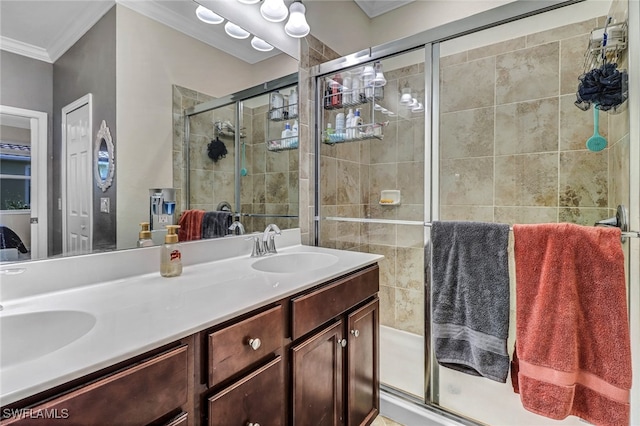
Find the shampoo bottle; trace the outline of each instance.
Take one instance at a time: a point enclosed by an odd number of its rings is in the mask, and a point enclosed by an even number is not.
[[[339,135],[344,133],[345,131],[345,115],[342,111],[336,115],[335,128],[335,132]]]
[[[149,247],[154,245],[152,238],[152,235],[150,229],[150,224],[147,222],[140,223],[141,229],[139,233],[139,239],[137,242],[137,247]]]
[[[290,147],[291,143],[291,139],[292,133],[290,126],[291,125],[287,122],[285,125],[285,129],[282,131],[281,136],[281,140],[280,147],[282,148],[286,148]]]
[[[290,90],[288,109],[288,114],[289,118],[294,118],[298,116],[298,99],[297,92],[295,88],[294,88]]]
[[[298,146],[298,128],[299,128],[298,124],[298,120],[295,120],[293,126],[291,130],[291,135],[292,137],[290,139],[291,143],[291,147],[295,148],[296,147]]]
[[[354,138],[355,134],[353,130],[354,122],[354,114],[352,109],[349,109],[347,114],[345,123],[346,127],[346,132],[345,139],[349,140]]]
[[[161,246],[160,273],[162,277],[173,277],[181,275],[182,271],[182,266],[180,246],[178,240],[177,229],[181,226],[177,225],[166,225],[167,233],[164,244]]]
[[[353,134],[352,138],[355,139],[362,137],[361,132],[363,124],[363,121],[361,116],[360,115],[360,109],[356,109],[354,117],[352,126],[353,128]]]

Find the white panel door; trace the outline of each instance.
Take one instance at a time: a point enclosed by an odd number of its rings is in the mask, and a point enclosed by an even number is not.
[[[85,101],[82,105],[63,114],[64,134],[63,142],[65,146],[65,186],[63,190],[63,197],[65,209],[65,219],[63,251],[65,255],[72,255],[90,253],[92,249],[92,161],[91,154],[92,148],[91,121],[91,104]]]

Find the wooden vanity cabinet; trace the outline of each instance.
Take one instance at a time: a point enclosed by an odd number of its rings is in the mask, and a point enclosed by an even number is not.
[[[292,333],[295,339],[291,347],[292,381],[292,425],[366,425],[372,423],[379,411],[379,398],[378,321],[379,303],[377,295],[379,285],[378,270],[376,266],[361,271],[304,295],[292,299]]]

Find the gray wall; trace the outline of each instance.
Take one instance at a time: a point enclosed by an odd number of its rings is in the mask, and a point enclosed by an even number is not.
[[[43,112],[47,113],[48,144],[47,149],[49,153],[47,163],[48,182],[47,193],[52,195],[53,187],[53,172],[51,156],[52,151],[53,117],[53,65],[49,63],[8,52],[0,50],[0,98],[0,104],[13,107]],[[53,204],[52,198],[48,197],[47,208],[49,224],[52,218]],[[49,225],[49,254],[52,248],[51,234],[53,228]]]
[[[61,156],[61,112],[62,108],[90,92],[93,96],[93,118],[92,143],[103,119],[109,128],[117,151],[116,106],[116,12],[114,7],[53,65],[53,101],[54,121],[53,144],[53,168],[59,172],[63,160]],[[116,249],[116,207],[117,165],[112,187],[103,193],[95,184],[93,191],[94,230],[93,245],[94,251]],[[49,255],[59,254],[62,250],[62,212],[56,208],[53,212],[53,219],[50,226],[53,230],[52,240],[53,248]],[[53,198],[55,206],[60,195],[61,173],[55,173],[53,181]],[[100,197],[110,198],[110,213],[100,213]]]

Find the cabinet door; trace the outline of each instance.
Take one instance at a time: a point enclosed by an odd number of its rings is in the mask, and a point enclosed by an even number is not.
[[[339,321],[315,334],[293,348],[291,355],[293,382],[293,419],[292,424],[309,426],[318,425],[344,425],[343,412],[343,321]]]
[[[348,315],[348,348],[347,368],[348,372],[347,379],[347,426],[355,425],[370,424],[379,412],[379,365],[378,360],[379,314],[379,301],[377,299]]]
[[[252,425],[277,426],[285,424],[284,406],[285,402],[285,394],[283,368],[280,356],[263,367],[248,375],[208,399],[209,411],[208,415],[209,419],[208,424],[212,426],[241,426]]]

